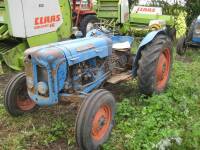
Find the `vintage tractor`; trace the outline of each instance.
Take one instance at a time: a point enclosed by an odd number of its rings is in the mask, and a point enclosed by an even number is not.
[[[200,16],[198,16],[197,19],[195,19],[193,20],[189,29],[186,37],[181,37],[178,41],[176,50],[179,55],[181,55],[185,54],[187,48],[192,46],[199,47],[200,47]]]
[[[76,120],[76,140],[80,148],[86,150],[94,150],[106,141],[113,127],[115,111],[115,99],[111,93],[103,88],[105,83],[116,84],[121,81],[137,77],[140,91],[146,95],[151,95],[154,93],[160,93],[166,89],[170,76],[170,72],[172,65],[172,42],[164,30],[154,31],[148,34],[142,41],[135,56],[131,52],[131,47],[133,46],[134,38],[130,36],[126,36],[114,35],[103,28],[90,31],[85,38],[70,40],[32,48],[25,51],[24,64],[25,62],[25,73],[21,73],[12,78],[5,89],[4,98],[4,104],[7,111],[13,116],[17,116],[31,112],[44,105],[50,106],[58,103],[62,101],[73,101],[74,98],[82,101]]]
[[[94,24],[98,22],[98,20],[97,18],[96,13],[93,9],[93,7],[92,0],[88,0],[84,1],[83,0],[77,1],[78,0],[73,0],[72,3],[72,15],[74,26],[79,27],[80,31],[82,31],[84,37],[88,31],[89,32],[93,27],[94,29]]]
[[[19,71],[23,69],[23,57],[25,49],[32,47],[68,39],[78,31],[72,32],[72,27],[77,25],[78,29],[79,29],[85,34],[86,28],[80,25],[84,24],[85,27],[90,26],[92,21],[96,20],[94,12],[89,10],[91,8],[91,4],[89,8],[84,8],[82,3],[78,4],[74,0],[71,7],[70,0],[42,0],[38,1],[32,0],[27,1],[23,0],[20,1],[16,0],[0,0],[0,74],[7,70],[8,67],[14,70]],[[72,14],[75,15],[72,20]]]

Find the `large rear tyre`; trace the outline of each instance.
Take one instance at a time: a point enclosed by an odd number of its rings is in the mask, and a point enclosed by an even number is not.
[[[139,88],[141,92],[142,93],[146,95],[151,95],[154,93],[160,93],[164,91],[166,89],[170,75],[172,64],[172,42],[168,36],[164,35],[158,35],[152,42],[144,47],[141,53],[141,58],[139,61],[139,67],[137,72]]]
[[[111,132],[114,123],[115,105],[115,100],[111,93],[105,90],[100,89],[92,93],[85,99],[80,108],[79,112],[77,116],[76,125],[76,140],[79,147],[83,150],[95,150],[107,140]]]
[[[172,41],[176,41],[176,29],[175,28],[171,28],[169,31],[169,33],[168,33],[170,38],[171,38]]]
[[[99,22],[96,16],[97,15],[88,15],[84,16],[85,17],[81,20],[80,25],[80,29],[82,32],[84,37],[85,35],[86,37],[87,32],[88,32],[93,29],[95,28],[95,23]]]
[[[11,79],[7,85],[6,90],[5,88],[4,99],[4,105],[7,111],[13,116],[17,116],[22,115],[25,113],[29,113],[35,111],[37,107],[36,103],[29,98],[26,85],[26,77],[25,73],[19,73]]]
[[[177,54],[182,55],[184,55],[186,51],[186,47],[187,49],[185,42],[186,44],[186,38],[185,37],[181,37],[178,41],[177,43],[176,50]]]

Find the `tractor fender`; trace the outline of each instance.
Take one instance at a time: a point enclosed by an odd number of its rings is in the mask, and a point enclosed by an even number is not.
[[[143,49],[147,44],[151,43],[151,41],[153,41],[157,35],[162,34],[168,35],[167,34],[165,30],[156,30],[158,31],[153,31],[147,34],[143,39],[138,48],[135,58],[133,62],[133,66],[132,70],[133,72],[133,76],[136,77],[137,75],[138,63],[141,57],[141,53]]]

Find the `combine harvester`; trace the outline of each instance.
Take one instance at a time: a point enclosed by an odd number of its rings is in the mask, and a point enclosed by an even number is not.
[[[0,73],[8,69],[2,69],[8,67],[14,70],[18,71],[22,70],[24,65],[23,60],[23,56],[25,49],[36,46],[54,42],[59,41],[73,37],[77,32],[72,32],[72,25],[77,26],[85,34],[88,24],[90,27],[92,23],[97,20],[95,12],[91,10],[92,8],[91,2],[89,1],[87,6],[82,7],[83,3],[81,1],[78,5],[75,0],[73,2],[71,7],[69,0],[41,0],[43,1],[27,0],[29,1],[24,0],[20,1],[16,0],[0,0]],[[79,26],[84,23],[84,26]],[[73,18],[71,17],[73,13]]]
[[[166,30],[168,34],[173,40],[176,38],[175,21],[173,16],[167,15],[163,15],[162,13],[162,9],[161,7],[157,7],[135,6],[127,0],[97,0],[97,4],[96,8],[97,16],[101,22],[101,25],[103,25],[113,31],[113,33],[119,34],[117,33],[123,34],[130,35],[138,34],[142,37],[144,36],[151,31],[155,30],[164,29]]]
[[[92,4],[91,0],[85,1],[87,2],[73,0],[71,7],[69,0],[44,0],[40,2],[32,0],[27,1],[7,0],[0,0],[0,74],[9,69],[8,68],[18,71],[22,70],[24,65],[23,60],[23,54],[25,49],[36,46],[71,38],[77,36],[81,36],[80,32],[77,32],[77,28],[74,33],[72,27],[74,26],[78,27],[78,30],[82,31],[84,37],[88,31],[94,28],[94,23],[98,21],[96,14],[92,9]],[[114,34],[124,34],[133,35],[136,30],[140,33],[146,32],[145,34],[152,30],[162,29],[166,28],[170,37],[174,37],[173,16],[160,15],[162,14],[161,8],[137,6],[132,7],[127,0],[117,1],[119,0],[97,0],[96,10],[97,14],[103,25],[110,30],[112,29]],[[128,13],[130,9],[132,13]]]

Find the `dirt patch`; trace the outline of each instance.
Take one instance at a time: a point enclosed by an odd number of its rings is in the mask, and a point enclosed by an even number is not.
[[[176,55],[176,60],[181,61],[185,63],[191,63],[193,61],[191,57],[185,56]]]
[[[140,94],[139,90],[137,86],[134,86],[138,83],[134,82],[136,83],[129,83],[129,81],[125,82],[124,82],[117,84],[106,84],[104,88],[112,93],[118,102],[120,102],[124,97],[128,98],[132,97],[136,97],[135,98],[139,96],[137,95],[141,95]]]
[[[47,146],[40,146],[30,147],[29,150],[68,150],[69,149],[67,143],[66,145],[67,141],[66,143],[65,139],[60,139],[52,143]]]
[[[23,134],[23,129],[26,129],[27,131],[32,130],[33,126],[33,124],[36,129],[36,130],[33,135],[37,137],[36,135],[40,133],[42,131],[39,131],[41,126],[46,126],[46,128],[50,131],[55,129],[52,126],[52,122],[55,118],[59,120],[59,118],[62,119],[62,122],[67,125],[67,131],[68,133],[65,139],[61,138],[54,142],[50,143],[46,146],[38,144],[37,145],[38,142],[36,138],[31,136],[29,138],[28,134],[26,138],[25,134],[25,139],[28,139],[25,144],[28,148],[28,150],[76,150],[78,146],[74,143],[74,133],[75,135],[74,126],[76,117],[80,104],[81,103],[75,103],[65,102],[65,101],[61,103],[63,105],[58,105],[51,107],[43,107],[38,110],[38,112],[31,114],[30,118],[26,116],[21,118],[24,123],[22,124],[18,124],[12,123],[16,121],[15,120],[9,121],[5,124],[5,122],[2,117],[2,123],[0,120],[0,131],[2,131],[0,134],[0,141],[8,138],[8,135],[13,135],[11,136],[15,137],[19,136],[19,132]],[[132,98],[137,99],[139,93],[138,90],[137,86],[135,86],[136,82],[131,80],[132,81],[127,81],[126,83],[122,83],[113,85],[109,84],[104,87],[106,89],[110,91],[115,97],[117,101],[121,101],[124,97],[129,98],[134,97]],[[0,93],[2,94],[4,89],[6,85],[10,79],[14,74],[13,72],[12,74],[8,74],[6,75],[0,76]],[[42,132],[43,134],[47,134],[50,132]],[[14,135],[12,134],[16,134],[16,136]],[[0,102],[1,104],[1,99]]]
[[[16,73],[8,73],[6,74],[0,75],[0,95],[3,95],[3,92],[6,86],[9,81],[15,74]]]

